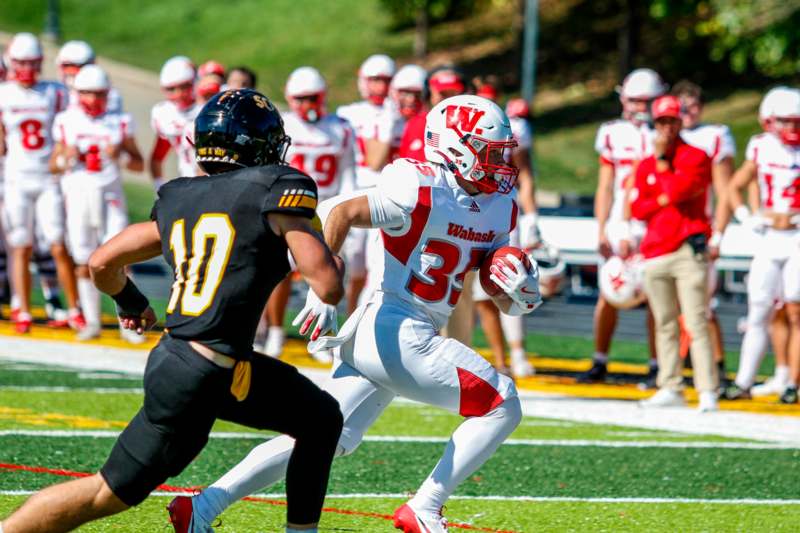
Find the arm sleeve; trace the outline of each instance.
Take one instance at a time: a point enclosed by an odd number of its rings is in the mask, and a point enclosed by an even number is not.
[[[63,113],[58,113],[55,117],[53,123],[52,129],[52,133],[53,141],[57,143],[65,143],[65,138],[63,126]]]
[[[126,113],[122,115],[121,124],[123,138],[131,137],[135,136],[136,131],[136,127],[135,122],[132,115]]]
[[[757,163],[758,153],[758,146],[757,137],[752,137],[749,141],[746,148],[745,155],[745,160],[750,161]]]
[[[342,120],[344,131],[344,140],[342,148],[342,155],[340,160],[341,170],[341,184],[340,193],[348,193],[356,189],[356,152],[355,133],[353,129],[347,121]]]
[[[518,145],[515,150],[530,150],[532,143],[532,134],[530,125],[527,120],[519,118],[512,125],[512,131],[514,131]],[[516,123],[516,132],[515,129],[515,125]]]
[[[595,140],[594,147],[599,156],[600,163],[603,164],[613,165],[613,159],[611,151],[610,136],[608,129],[604,124],[598,131]]]
[[[317,205],[317,187],[312,178],[287,167],[288,172],[276,180],[265,197],[262,209],[264,215],[273,212],[304,217],[310,219],[314,218]]]
[[[419,187],[419,179],[416,172],[411,169],[402,170],[401,164],[389,164],[383,171],[378,181],[377,187],[370,189],[367,195],[370,211],[372,226],[381,228],[394,235],[401,235],[407,231],[410,226],[411,219],[410,215],[417,203]]]

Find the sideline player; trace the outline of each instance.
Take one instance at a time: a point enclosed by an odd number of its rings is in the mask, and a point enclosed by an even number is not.
[[[772,120],[772,133],[762,133],[751,138],[747,147],[745,161],[734,176],[729,188],[731,208],[737,220],[758,235],[758,247],[753,256],[748,279],[748,304],[747,327],[742,343],[739,368],[734,384],[726,390],[726,398],[733,399],[748,396],[767,346],[767,333],[769,321],[776,301],[783,300],[789,324],[789,385],[781,396],[782,403],[797,403],[797,381],[800,370],[800,246],[800,228],[798,219],[800,214],[800,99],[800,89],[782,91],[776,99]],[[741,191],[754,179],[758,179],[761,203],[760,213],[752,213],[744,203]]]
[[[7,228],[7,241],[12,251],[12,270],[13,288],[19,303],[19,310],[15,318],[15,330],[20,333],[28,333],[33,325],[30,310],[31,276],[29,266],[33,251],[35,225],[40,229],[54,259],[60,284],[64,291],[68,306],[68,322],[73,329],[80,330],[86,325],[77,305],[77,290],[72,260],[64,244],[64,231],[63,200],[57,183],[49,172],[48,161],[53,148],[52,125],[55,115],[66,107],[67,95],[62,85],[56,82],[38,80],[43,56],[39,40],[31,33],[20,33],[15,35],[8,49],[9,69],[13,79],[0,85],[0,151],[6,154],[4,191]]]
[[[465,95],[444,100],[428,113],[428,162],[400,159],[384,168],[378,186],[331,209],[323,232],[333,250],[340,248],[351,226],[380,227],[386,241],[385,272],[381,289],[349,318],[338,337],[320,337],[309,345],[310,350],[340,346],[338,359],[324,388],[338,399],[346,421],[336,456],[353,453],[367,430],[396,395],[445,408],[466,418],[453,434],[440,461],[412,499],[394,513],[395,526],[407,532],[441,533],[448,530],[440,509],[459,484],[485,463],[521,420],[521,407],[512,379],[502,375],[468,346],[439,334],[460,294],[465,272],[478,268],[487,253],[508,242],[508,233],[517,221],[513,193],[517,170],[506,162],[514,143],[508,119],[500,108],[484,98]],[[233,502],[282,478],[294,443],[287,437],[277,437],[255,448],[239,465],[192,500],[194,522],[206,524]],[[529,272],[515,257],[515,270],[503,268],[498,306],[516,315],[530,312],[541,303],[535,264]],[[335,307],[321,303],[309,290],[302,333],[312,332],[312,339],[335,323]],[[469,208],[478,203],[480,214]]]
[[[727,190],[734,171],[734,158],[736,154],[735,142],[728,126],[700,122],[704,104],[703,93],[701,87],[687,80],[682,80],[673,87],[671,93],[680,99],[681,105],[682,128],[680,134],[682,139],[689,144],[705,151],[712,160],[712,183],[714,196],[709,195],[708,211],[709,217],[713,217],[713,231],[709,244],[709,265],[708,288],[709,305],[708,309],[709,331],[714,360],[718,366],[720,382],[724,381],[725,372],[724,349],[721,327],[715,311],[717,303],[714,295],[717,291],[719,274],[715,262],[719,257],[722,236],[731,217],[730,207],[727,198]]]
[[[69,89],[69,106],[79,106],[79,99],[77,93],[73,85],[76,75],[84,65],[94,64],[96,59],[94,51],[87,42],[79,40],[72,40],[65,43],[60,49],[56,59],[57,66],[62,83]],[[122,96],[116,88],[112,87],[108,92],[107,101],[107,113],[121,113],[123,109]]]
[[[357,84],[362,100],[338,108],[336,114],[349,122],[356,134],[356,178],[355,189],[361,190],[374,187],[379,173],[369,167],[368,142],[378,137],[378,122],[385,109],[392,79],[396,72],[395,61],[383,54],[375,54],[367,58],[359,68]],[[357,307],[359,296],[366,284],[367,277],[366,251],[369,233],[363,228],[356,228],[349,236],[342,252],[348,269],[347,302],[348,314]]]
[[[134,138],[133,118],[128,114],[110,112],[107,107],[111,86],[108,76],[98,65],[88,64],[78,72],[73,85],[78,101],[76,105],[57,115],[54,122],[53,136],[56,143],[49,167],[56,174],[63,174],[61,184],[66,206],[67,239],[76,267],[78,291],[87,326],[77,335],[82,341],[99,337],[101,330],[100,293],[89,278],[88,258],[95,249],[128,226],[127,210],[120,168],[120,156],[127,155],[126,169],[140,173],[144,168],[143,159]],[[134,332],[121,327],[123,339],[136,343],[143,339]]]
[[[319,202],[333,197],[341,193],[344,182],[352,185],[355,178],[354,146],[355,134],[347,121],[336,115],[327,113],[325,105],[327,89],[325,80],[314,67],[304,66],[293,71],[288,78],[284,95],[291,111],[282,114],[286,133],[292,140],[286,155],[288,164],[310,176],[317,184]],[[266,311],[269,328],[263,352],[272,357],[279,357],[283,348],[285,336],[283,327],[285,312],[291,290],[291,275],[276,286],[269,298]],[[325,362],[331,362],[324,356],[311,354]]]
[[[637,163],[652,151],[653,130],[650,125],[650,103],[665,92],[666,87],[658,74],[651,69],[641,68],[629,73],[619,90],[622,113],[622,118],[602,124],[598,131],[594,147],[600,156],[600,165],[597,191],[595,197],[595,216],[598,222],[598,249],[601,256],[601,263],[615,254],[625,259],[634,253],[636,243],[645,231],[640,223],[624,219],[625,186]],[[608,356],[618,317],[618,311],[600,292],[594,314],[594,337],[595,349],[592,368],[578,377],[578,382],[603,382],[607,374]],[[648,311],[648,334],[650,350],[650,369],[647,380],[656,376],[656,365],[652,314]]]
[[[286,433],[298,439],[287,470],[288,531],[316,531],[331,463],[343,422],[336,401],[288,364],[253,354],[251,346],[259,314],[272,288],[288,271],[287,247],[300,270],[323,300],[335,305],[343,292],[340,267],[311,225],[316,203],[316,186],[310,178],[282,164],[287,141],[279,114],[266,97],[250,89],[220,93],[206,105],[196,121],[196,158],[210,176],[176,179],[161,188],[149,222],[133,225],[100,247],[91,257],[90,266],[96,286],[114,297],[123,326],[141,331],[154,325],[156,317],[147,300],[124,273],[124,266],[163,254],[176,273],[167,310],[167,332],[149,355],[144,377],[145,405],[121,434],[99,474],[47,488],[33,496],[0,525],[4,533],[71,530],[86,522],[126,510],[138,504],[169,477],[177,475],[202,451],[216,418]],[[188,531],[192,524],[172,521],[179,531]],[[303,201],[287,206],[286,199],[296,195]],[[176,520],[180,511],[171,505]]]
[[[151,111],[151,125],[156,135],[149,162],[149,168],[156,190],[164,184],[163,171],[163,162],[171,149],[175,150],[178,161],[178,174],[183,177],[196,176],[196,170],[193,150],[190,144],[183,141],[187,125],[192,122],[200,109],[195,103],[194,84],[196,75],[194,66],[189,59],[183,56],[175,56],[166,61],[159,74],[161,88],[167,99],[156,104]]]

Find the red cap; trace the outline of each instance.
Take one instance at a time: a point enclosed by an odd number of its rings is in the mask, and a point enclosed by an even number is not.
[[[451,71],[441,71],[436,73],[430,78],[429,83],[430,89],[437,92],[448,91],[455,91],[463,94],[466,86],[459,75]]]
[[[493,85],[489,84],[484,84],[477,90],[476,95],[486,98],[493,101],[497,99],[498,95],[497,89]]]
[[[225,74],[225,69],[223,65],[218,62],[210,60],[202,64],[198,69],[198,77],[202,77],[208,74],[215,74],[220,76],[224,78]]]
[[[657,98],[652,105],[652,113],[653,119],[657,119],[667,117],[681,119],[681,105],[679,99],[675,96],[667,95]]]

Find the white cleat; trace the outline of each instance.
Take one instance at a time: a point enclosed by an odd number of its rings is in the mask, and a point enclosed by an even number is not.
[[[145,336],[136,332],[132,330],[126,329],[120,329],[120,337],[125,341],[131,344],[135,345],[139,345],[145,342],[146,340]]]
[[[87,341],[99,338],[101,335],[101,325],[92,323],[87,323],[85,327],[84,327],[76,334],[76,338],[81,341]]]
[[[280,358],[285,342],[285,334],[283,329],[269,327],[267,338],[264,347],[264,354],[271,357],[276,358]]]
[[[639,407],[645,408],[664,407],[678,407],[685,406],[686,402],[682,393],[674,390],[662,388],[657,391],[653,396],[638,403]]]
[[[315,352],[311,353],[312,358],[321,363],[326,364],[331,364],[333,361],[333,356],[331,350],[320,350]]]
[[[406,503],[396,510],[393,517],[393,524],[395,528],[401,530],[405,533],[448,533],[447,521],[440,513],[432,514],[418,512],[412,509],[408,503]]]
[[[699,397],[699,403],[696,411],[702,413],[707,412],[713,412],[719,410],[716,392],[710,391],[706,391],[704,392],[700,392]]]
[[[511,368],[512,375],[516,378],[525,378],[533,376],[536,372],[534,367],[529,361],[525,360],[520,360],[512,363]]]
[[[759,397],[775,395],[781,396],[788,386],[788,382],[775,376],[773,376],[761,384],[753,386],[750,392],[753,397]]]

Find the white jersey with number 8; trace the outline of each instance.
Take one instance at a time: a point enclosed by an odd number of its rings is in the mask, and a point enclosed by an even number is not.
[[[9,182],[17,179],[19,173],[49,175],[48,164],[53,147],[52,126],[55,115],[64,109],[67,103],[67,95],[64,86],[56,82],[42,81],[27,89],[15,82],[7,82],[0,84],[0,116],[5,134],[6,154],[6,178]]]

